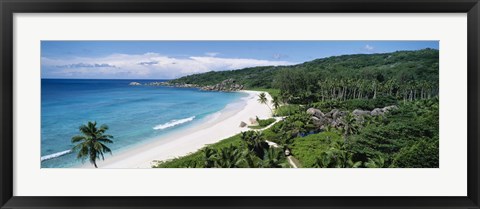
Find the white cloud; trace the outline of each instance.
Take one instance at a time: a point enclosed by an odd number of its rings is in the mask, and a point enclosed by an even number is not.
[[[274,54],[271,56],[275,59],[279,59],[288,58],[289,56],[285,54],[277,53],[275,54]]]
[[[220,54],[221,53],[215,52],[206,52],[205,55],[210,57],[214,57]]]
[[[367,44],[364,48],[365,49],[369,51],[371,51],[375,48],[374,47]]]
[[[285,61],[275,61],[255,59],[231,58],[224,58],[209,56],[203,56],[183,58],[175,58],[155,53],[147,53],[134,55],[124,54],[113,54],[108,56],[96,58],[79,57],[66,59],[53,59],[46,57],[42,57],[42,77],[69,78],[130,78],[134,79],[141,78],[151,78],[155,79],[162,78],[175,78],[187,75],[212,71],[232,70],[256,66],[273,66],[297,64]]]

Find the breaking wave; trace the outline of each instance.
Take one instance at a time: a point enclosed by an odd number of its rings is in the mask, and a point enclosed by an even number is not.
[[[195,116],[192,116],[192,117],[181,119],[176,120],[172,120],[166,123],[158,125],[152,128],[155,130],[161,130],[176,126],[181,124],[189,122],[195,119]]]
[[[72,152],[72,150],[66,150],[61,152],[60,152],[44,156],[41,157],[41,161],[49,160],[50,159],[55,158],[68,154]]]

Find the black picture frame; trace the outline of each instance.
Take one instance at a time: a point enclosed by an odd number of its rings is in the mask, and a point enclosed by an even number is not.
[[[479,22],[480,5],[478,0],[352,0],[227,0],[83,0],[0,0],[1,18],[1,50],[0,61],[2,69],[0,76],[1,120],[0,137],[0,202],[1,208],[125,208],[466,208],[479,208],[479,153],[480,149],[478,141],[480,128],[478,127],[479,111],[479,63],[480,57],[479,48]],[[13,196],[13,113],[14,106],[13,101],[13,13],[125,13],[198,13],[202,12],[223,13],[257,13],[261,12],[272,13],[286,12],[305,13],[468,13],[468,19],[468,195],[464,197],[309,197],[152,197],[29,197]]]

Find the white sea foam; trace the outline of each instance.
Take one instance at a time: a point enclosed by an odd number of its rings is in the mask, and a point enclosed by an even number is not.
[[[158,125],[154,127],[153,128],[153,129],[158,130],[162,130],[168,128],[185,123],[189,122],[193,120],[194,120],[195,116],[192,116],[192,117],[176,120],[172,120],[166,123]]]
[[[60,152],[44,156],[41,157],[41,161],[44,161],[50,159],[55,158],[68,154],[72,152],[71,150],[66,150],[61,152]]]

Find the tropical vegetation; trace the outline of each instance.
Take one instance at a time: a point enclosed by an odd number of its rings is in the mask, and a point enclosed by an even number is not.
[[[319,59],[292,66],[255,67],[231,71],[210,72],[183,77],[172,81],[176,83],[184,83],[200,85],[211,85],[226,79],[233,78],[248,89],[259,90],[270,93],[273,99],[267,99],[265,92],[259,95],[258,102],[272,107],[272,116],[283,117],[279,122],[273,121],[264,127],[271,126],[266,129],[245,132],[205,147],[201,150],[186,156],[164,162],[160,162],[154,167],[173,167],[218,168],[230,167],[241,168],[260,168],[293,167],[286,158],[293,158],[300,163],[300,167],[322,168],[439,168],[439,51],[432,48],[414,51],[400,51],[391,53],[346,55]],[[325,123],[322,117],[329,114],[334,118]],[[388,107],[388,112],[379,110]]]
[[[269,146],[265,141],[261,132],[253,131],[248,131],[223,140],[217,143],[205,147],[199,151],[183,157],[176,158],[171,160],[158,162],[153,168],[276,168],[289,167],[282,149]]]

